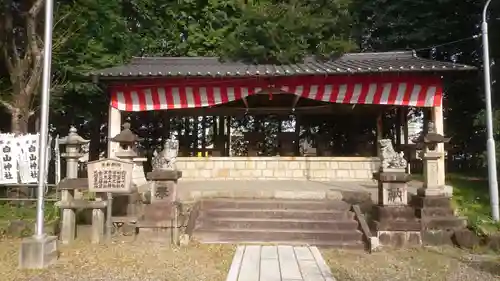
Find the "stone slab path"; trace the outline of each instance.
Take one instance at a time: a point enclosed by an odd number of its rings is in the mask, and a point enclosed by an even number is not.
[[[247,245],[245,246],[238,246],[231,265],[226,281],[336,281],[327,265],[317,247],[293,246],[269,246]]]

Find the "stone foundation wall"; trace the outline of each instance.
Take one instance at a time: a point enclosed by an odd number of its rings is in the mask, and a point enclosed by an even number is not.
[[[371,180],[374,172],[378,170],[379,164],[379,159],[374,157],[198,157],[177,157],[177,168],[183,172],[182,180],[294,180],[338,181],[360,181]]]

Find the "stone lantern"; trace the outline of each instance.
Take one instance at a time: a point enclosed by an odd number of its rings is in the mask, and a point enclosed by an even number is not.
[[[125,160],[131,160],[138,156],[137,149],[137,143],[141,140],[130,128],[130,123],[123,123],[123,130],[117,135],[110,140],[119,144],[119,148],[116,153],[116,157]]]
[[[59,143],[66,146],[65,151],[61,156],[66,159],[66,178],[78,178],[78,159],[82,157],[81,149],[83,145],[87,144],[91,141],[83,138],[77,133],[77,129],[73,126],[71,126],[69,132],[68,136],[59,139]],[[75,194],[75,199],[79,199],[80,194]]]
[[[65,151],[61,156],[66,159],[66,178],[73,179],[78,177],[78,159],[84,155],[80,152],[81,146],[90,142],[90,140],[86,140],[77,134],[77,129],[72,126],[69,131],[68,136],[60,139],[59,143],[66,146]],[[75,237],[76,214],[75,209],[68,208],[62,210],[62,225],[69,226],[61,228],[61,240],[63,244],[71,243]],[[61,202],[70,202],[76,199],[82,199],[83,196],[81,192],[71,189],[61,189]]]
[[[131,130],[131,126],[128,122],[123,124],[123,130],[117,135],[109,140],[119,144],[119,148],[114,156],[122,160],[133,162],[132,181],[135,190],[132,194],[126,195],[116,196],[113,201],[113,210],[117,216],[136,216],[140,211],[140,195],[150,189],[150,187],[145,177],[143,163],[148,160],[138,154],[137,144],[141,139]]]
[[[428,131],[426,134],[422,135],[417,139],[418,143],[422,144],[424,149],[422,156],[424,167],[424,187],[418,190],[418,194],[422,196],[452,196],[452,188],[439,181],[439,174],[445,172],[440,170],[439,161],[445,156],[443,152],[436,150],[439,143],[448,144],[451,138],[435,133],[435,125],[431,122],[429,122]]]
[[[142,157],[138,154],[137,143],[141,140],[131,129],[130,123],[123,123],[123,130],[117,135],[110,140],[119,144],[119,148],[115,155],[118,158],[124,160],[133,162],[134,166],[132,176],[132,182],[138,187],[148,184],[147,183],[144,173],[143,163],[147,161],[147,158]]]

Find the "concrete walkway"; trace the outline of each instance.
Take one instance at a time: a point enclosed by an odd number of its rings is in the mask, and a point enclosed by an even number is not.
[[[250,245],[246,246],[239,246],[236,251],[226,281],[336,281],[327,265],[317,247],[308,247],[302,246],[298,247],[292,246],[267,246]]]

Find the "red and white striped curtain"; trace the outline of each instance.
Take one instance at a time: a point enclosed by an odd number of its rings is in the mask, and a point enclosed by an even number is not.
[[[310,99],[325,102],[349,104],[369,104],[396,105],[420,107],[429,107],[440,106],[442,102],[442,82],[439,76],[408,75],[364,76],[352,76],[300,77],[254,78],[196,78],[153,80],[124,84],[117,84],[110,86],[112,106],[122,111],[143,111],[177,109],[207,107],[235,101],[258,93],[265,89],[271,88]]]

